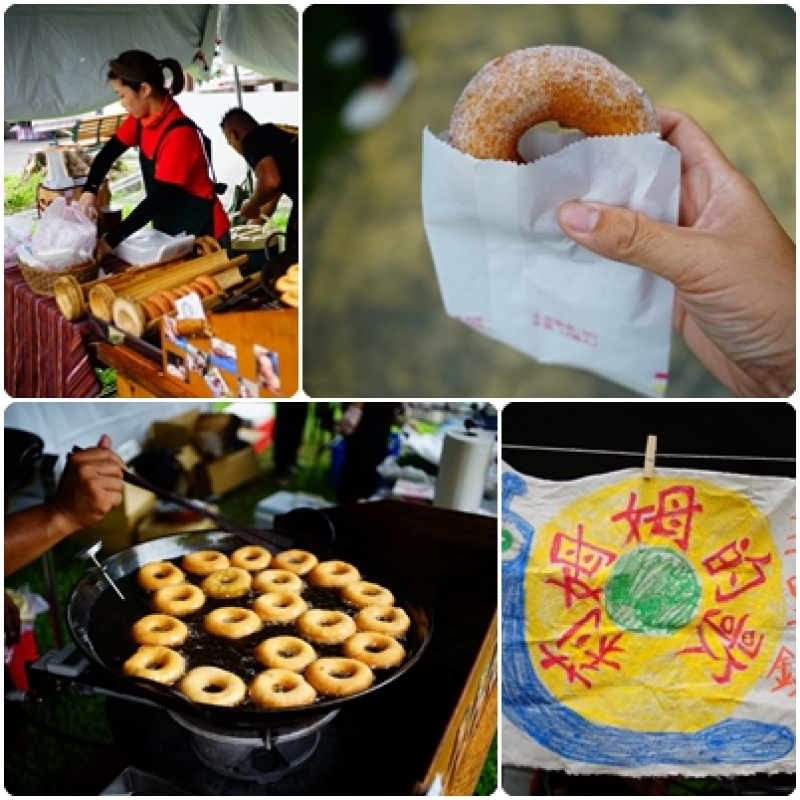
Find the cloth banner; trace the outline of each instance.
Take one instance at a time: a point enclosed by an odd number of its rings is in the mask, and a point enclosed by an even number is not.
[[[502,482],[503,565],[502,574],[503,764],[584,774],[715,776],[795,771],[795,481],[790,479],[659,468],[649,480],[636,468],[559,483],[523,476],[504,464]]]

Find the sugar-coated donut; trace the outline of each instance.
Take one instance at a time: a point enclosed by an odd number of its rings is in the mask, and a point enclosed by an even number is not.
[[[344,642],[342,649],[345,656],[355,659],[374,669],[380,669],[398,666],[405,659],[405,650],[397,640],[390,636],[381,633],[364,631],[356,634]]]
[[[185,660],[179,653],[167,647],[160,646],[142,645],[135,654],[124,662],[122,670],[126,676],[142,678],[166,685],[172,685],[182,676],[185,670]]]
[[[352,565],[346,562],[337,560],[330,561],[321,562],[308,573],[307,579],[312,585],[327,588],[340,588],[362,579],[358,570]]]
[[[177,687],[186,697],[194,702],[218,706],[225,706],[229,707],[238,705],[246,698],[247,688],[243,680],[231,672],[211,666],[200,666],[189,671],[180,682]]]
[[[352,618],[342,612],[317,608],[308,610],[299,616],[296,622],[297,631],[307,639],[317,644],[339,644],[343,642],[356,632],[356,625]]]
[[[252,579],[250,573],[237,567],[230,567],[211,573],[202,580],[200,587],[207,595],[216,599],[225,599],[241,597],[247,594],[250,590]]]
[[[296,549],[292,549],[281,552],[274,557],[271,565],[276,568],[287,570],[301,576],[305,575],[313,569],[318,563],[318,559],[312,553],[302,550]]]
[[[492,159],[521,162],[518,147],[519,139],[532,127],[546,121],[555,121],[565,128],[576,128],[591,136],[660,133],[658,117],[647,95],[631,78],[603,57],[582,48],[566,46],[543,46],[510,52],[486,64],[469,82],[455,106],[450,125],[450,141],[453,147],[478,159]]]
[[[251,683],[249,689],[249,696],[256,705],[266,708],[288,708],[311,705],[316,698],[317,694],[313,687],[300,675],[293,671],[277,668],[273,668],[260,673]]]
[[[181,563],[184,570],[193,574],[200,575],[207,575],[226,568],[230,566],[229,558],[224,554],[218,551],[210,550],[200,550],[188,554],[184,557]]]
[[[258,632],[262,627],[260,616],[250,609],[239,607],[221,607],[209,613],[205,618],[203,622],[205,628],[210,634],[232,639],[240,639]]]
[[[229,560],[232,567],[237,567],[252,572],[259,572],[267,569],[272,559],[272,554],[266,548],[255,545],[247,545],[238,549],[232,553]]]
[[[301,578],[296,573],[283,569],[268,569],[256,575],[253,579],[252,586],[253,590],[262,593],[273,591],[291,591],[299,594],[303,589],[305,584]]]
[[[270,623],[291,623],[307,610],[307,603],[300,595],[288,591],[280,590],[262,594],[253,601],[252,608],[263,621]]]
[[[170,562],[162,561],[151,562],[141,567],[137,576],[137,580],[140,586],[147,591],[155,591],[163,587],[179,584],[185,581],[185,574],[176,566]]]
[[[132,628],[132,637],[137,644],[170,647],[180,646],[185,642],[188,636],[188,628],[183,622],[173,616],[166,614],[150,614],[137,621]]]
[[[394,596],[389,590],[377,584],[365,581],[358,581],[348,584],[342,588],[341,593],[343,599],[354,606],[363,607],[370,605],[377,605],[390,606],[394,604]]]
[[[311,645],[303,640],[292,636],[277,636],[262,641],[255,649],[255,655],[262,663],[271,668],[289,670],[296,672],[302,672],[317,659],[317,653]]]
[[[191,583],[185,583],[163,587],[152,594],[152,606],[165,614],[179,617],[185,616],[199,610],[205,604],[206,596],[200,588]]]
[[[411,620],[403,609],[395,606],[385,606],[371,605],[361,609],[354,617],[355,623],[359,630],[378,632],[391,636],[403,636],[410,627]]]
[[[374,678],[372,670],[363,663],[354,659],[333,657],[319,659],[311,664],[306,671],[305,676],[309,684],[321,694],[338,697],[351,695],[366,690],[372,685]]]

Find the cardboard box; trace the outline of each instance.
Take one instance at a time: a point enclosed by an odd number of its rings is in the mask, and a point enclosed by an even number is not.
[[[251,445],[242,444],[241,448],[213,461],[203,461],[196,466],[194,472],[197,496],[201,498],[212,496],[222,495],[252,480],[258,476],[260,471],[257,457]]]
[[[193,442],[193,436],[196,424],[201,414],[200,409],[195,409],[176,416],[166,421],[155,421],[151,425],[146,438],[147,443],[155,443],[166,448],[180,448]]]
[[[156,496],[150,492],[135,486],[123,484],[123,502],[113,509],[99,522],[72,535],[71,540],[83,546],[88,546],[102,540],[102,554],[107,555],[122,550],[135,544],[135,531],[138,524],[148,513],[154,509],[157,502]]]
[[[140,522],[136,529],[135,536],[137,543],[141,543],[166,536],[190,532],[195,532],[207,530],[216,530],[217,526],[210,520],[203,518],[187,522],[171,522],[160,519],[155,512],[149,512]],[[216,512],[219,510],[217,506],[209,505],[209,509]]]

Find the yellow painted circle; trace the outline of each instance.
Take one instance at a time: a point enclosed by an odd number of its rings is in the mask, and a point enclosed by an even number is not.
[[[576,500],[536,532],[526,577],[527,642],[534,670],[553,696],[589,721],[644,732],[694,732],[730,716],[768,666],[779,643],[785,618],[780,559],[764,514],[740,494],[707,482],[664,477],[647,480],[635,477]],[[674,615],[681,627],[670,629],[615,623],[606,607],[605,587],[613,576],[617,598],[623,577],[634,599],[615,615],[618,621],[641,609],[676,602],[647,571],[661,554],[679,565],[685,582],[693,569],[702,590],[691,612]],[[639,573],[631,576],[619,568],[620,563],[642,565]],[[654,618],[673,619],[669,613]],[[648,585],[657,587],[649,596]]]

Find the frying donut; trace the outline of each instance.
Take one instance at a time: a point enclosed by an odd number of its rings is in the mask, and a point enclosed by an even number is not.
[[[296,573],[283,569],[268,569],[255,576],[253,580],[252,587],[255,591],[263,593],[281,590],[291,591],[299,594],[302,590],[304,586],[304,582]]]
[[[250,590],[252,579],[250,575],[246,570],[235,567],[230,567],[212,573],[204,578],[200,585],[201,590],[211,597],[218,599],[225,599],[241,597],[247,594]]]
[[[361,577],[359,571],[352,565],[343,561],[334,560],[320,563],[308,573],[307,578],[312,585],[327,588],[340,588],[354,582],[360,581]]]
[[[190,614],[200,609],[205,603],[206,597],[202,590],[193,584],[186,583],[160,588],[153,594],[152,603],[155,608],[165,614],[180,617]]]
[[[313,569],[318,563],[318,559],[312,553],[302,550],[296,549],[292,549],[281,552],[273,558],[272,565],[273,567],[287,570],[301,576],[305,575]]]
[[[207,575],[220,570],[227,569],[230,565],[228,557],[222,552],[210,550],[200,550],[187,554],[182,561],[182,566],[184,570],[193,574],[202,575]]]
[[[128,676],[148,679],[164,685],[172,685],[182,676],[185,670],[185,659],[175,651],[167,647],[161,646],[142,645],[123,665],[122,670],[124,674]]]
[[[287,708],[310,705],[316,699],[317,693],[303,677],[295,672],[285,669],[273,668],[260,673],[252,682],[249,689],[249,696],[256,705],[266,708]]]
[[[247,545],[236,550],[230,557],[230,566],[237,567],[252,572],[259,572],[267,569],[272,559],[272,554],[266,548],[255,545]]]
[[[140,619],[132,627],[132,637],[137,644],[142,645],[173,647],[182,645],[188,636],[188,627],[182,622],[173,616],[165,614],[151,614]]]
[[[177,567],[173,563],[162,561],[148,563],[139,569],[137,580],[140,586],[147,591],[155,591],[163,587],[174,585],[184,582],[185,578],[185,574]]]
[[[486,64],[468,83],[454,109],[450,126],[450,141],[453,147],[476,158],[523,162],[518,151],[518,141],[532,127],[546,121],[555,121],[565,128],[577,128],[588,136],[602,136],[653,133],[661,133],[658,117],[647,95],[630,77],[599,55],[581,48],[565,46],[543,46],[510,52]]]
[[[333,658],[321,658],[311,664],[304,674],[308,683],[321,694],[340,697],[352,695],[365,690],[370,687],[374,679],[373,671],[362,662],[349,658]]]
[[[355,606],[364,607],[371,605],[377,605],[390,606],[394,604],[394,596],[389,590],[376,584],[365,581],[357,581],[347,585],[342,588],[341,593],[343,599]]]
[[[209,613],[204,620],[204,627],[209,633],[231,639],[240,639],[255,633],[261,629],[262,621],[256,613],[249,609],[238,607],[221,607]]]
[[[354,617],[355,623],[359,630],[382,633],[391,636],[403,636],[410,627],[411,622],[405,611],[399,607],[372,605],[360,610]]]
[[[384,669],[402,664],[407,652],[394,636],[388,636],[384,633],[376,633],[372,631],[361,631],[348,639],[342,646],[342,652],[349,658],[353,658],[374,669]]]
[[[292,622],[307,610],[308,606],[301,596],[292,592],[282,590],[265,593],[255,599],[252,605],[253,609],[263,621],[270,623],[285,623]]]
[[[188,699],[198,703],[220,706],[235,706],[241,703],[246,697],[247,689],[244,681],[236,675],[228,671],[211,666],[201,666],[190,670],[183,678],[177,687]]]
[[[311,645],[303,640],[292,636],[278,636],[264,640],[255,649],[255,656],[269,668],[288,670],[295,672],[303,672],[317,657],[317,653]]]
[[[378,632],[359,632],[344,642],[342,650],[345,656],[355,659],[374,669],[379,669],[397,666],[405,659],[405,649],[392,637]]]
[[[296,626],[299,633],[311,641],[320,644],[339,644],[343,642],[356,632],[356,625],[352,618],[342,612],[317,608],[309,610],[299,616],[296,622]]]

